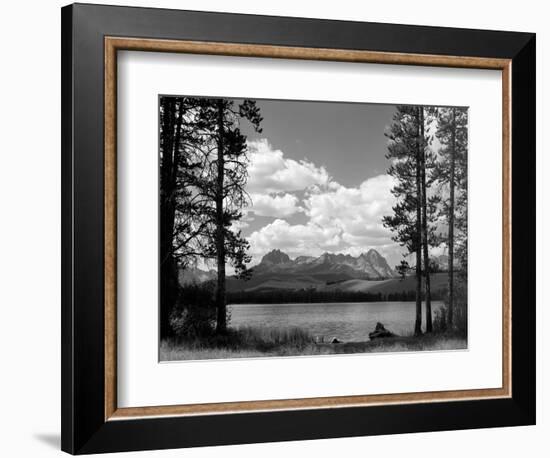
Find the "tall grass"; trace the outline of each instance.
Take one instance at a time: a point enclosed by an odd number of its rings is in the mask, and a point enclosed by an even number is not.
[[[161,342],[160,351],[160,361],[167,361],[203,360],[218,359],[246,358],[259,357],[267,356],[265,352],[250,350],[241,350],[217,348],[200,347],[196,346],[192,347],[175,343],[173,340],[165,340]]]
[[[304,330],[297,328],[285,328],[281,329],[271,328],[240,327],[236,329],[229,328],[227,335],[207,338],[178,338],[166,339],[161,342],[160,358],[163,361],[240,358],[276,356],[322,355],[361,353],[456,350],[468,348],[466,338],[454,332],[426,334],[417,337],[413,336],[406,336],[380,339],[364,342],[350,342],[338,344],[333,344],[314,338]]]
[[[244,326],[236,328],[229,328],[227,334],[197,337],[193,336],[177,337],[163,340],[161,344],[161,360],[186,359],[201,359],[279,355],[287,355],[304,354],[305,349],[315,344],[315,339],[306,331],[297,327],[283,328],[272,328],[268,327],[262,328]]]
[[[268,350],[283,346],[287,346],[301,349],[315,342],[314,338],[306,331],[300,328],[295,327],[285,328],[257,328],[246,326],[236,329],[229,338],[240,347],[251,348],[256,348],[262,350]]]
[[[424,334],[420,336],[399,337],[380,339],[364,343],[350,343],[339,346],[338,353],[355,353],[359,352],[364,353],[393,352],[395,353],[400,352],[438,351],[461,350],[467,348],[467,341],[464,337],[456,335],[456,333],[446,333],[434,334]]]

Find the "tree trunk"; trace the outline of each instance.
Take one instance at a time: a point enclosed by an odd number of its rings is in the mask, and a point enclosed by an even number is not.
[[[422,334],[421,326],[422,320],[422,290],[421,251],[422,247],[421,238],[421,182],[420,151],[420,147],[418,139],[420,135],[420,126],[418,126],[417,150],[416,155],[416,231],[415,236],[416,266],[415,270],[416,276],[416,313],[414,334],[418,335]]]
[[[452,112],[451,139],[451,157],[449,187],[450,187],[449,204],[448,229],[448,291],[448,298],[449,302],[448,311],[448,318],[447,323],[450,330],[453,326],[454,302],[454,249],[455,199],[455,164],[456,132],[456,126],[455,111],[453,107]]]
[[[430,279],[429,262],[427,216],[427,203],[426,180],[426,155],[424,141],[424,108],[420,106],[420,123],[421,133],[420,137],[422,142],[420,149],[421,161],[421,177],[422,199],[421,203],[422,209],[422,238],[424,262],[425,290],[426,312],[426,333],[432,332],[431,290]]]
[[[172,334],[169,319],[176,297],[176,287],[175,268],[172,255],[172,240],[174,220],[174,214],[172,198],[174,190],[174,185],[172,179],[174,163],[173,156],[175,141],[175,100],[165,98],[161,141],[162,153],[160,177],[161,181],[160,198],[160,290],[160,334],[162,339]]]
[[[216,206],[216,231],[215,240],[217,256],[217,284],[216,295],[217,321],[216,330],[217,334],[225,334],[227,329],[226,301],[225,254],[224,225],[223,192],[224,194],[224,112],[223,99],[218,100],[218,123],[217,156]]]

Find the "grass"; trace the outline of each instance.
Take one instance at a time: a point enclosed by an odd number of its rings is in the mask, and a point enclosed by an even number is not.
[[[426,334],[419,336],[396,337],[379,339],[373,341],[361,342],[350,342],[336,345],[332,344],[321,344],[320,347],[329,347],[327,353],[320,354],[335,354],[389,352],[426,351],[443,351],[465,349],[467,348],[467,342],[466,338],[455,334],[446,334]]]
[[[283,329],[267,328],[242,327],[235,329],[229,329],[227,335],[190,339],[166,339],[161,342],[160,353],[160,361],[200,360],[209,359],[246,358],[256,357],[320,355],[362,353],[421,351],[439,351],[463,349],[467,349],[467,339],[459,335],[446,333],[440,334],[428,334],[420,336],[396,337],[363,342],[351,342],[335,344],[319,342],[305,331],[299,328],[287,328]]]
[[[305,331],[299,328],[287,328],[281,329],[269,328],[240,327],[235,329],[230,328],[226,335],[219,336],[215,335],[208,337],[189,339],[166,339],[161,342],[160,355],[161,361],[185,360],[192,359],[213,359],[274,356],[284,356],[309,354],[306,349],[314,344],[314,338]]]

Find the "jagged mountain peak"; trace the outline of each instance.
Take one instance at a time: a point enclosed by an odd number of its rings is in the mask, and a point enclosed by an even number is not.
[[[290,262],[290,257],[285,253],[278,249],[274,249],[265,255],[264,255],[261,261],[261,264],[284,264]]]
[[[295,280],[302,286],[324,284],[331,281],[342,281],[354,279],[379,280],[396,277],[395,273],[389,266],[385,258],[373,248],[356,257],[350,254],[326,252],[319,256],[299,256],[292,260],[287,254],[279,249],[274,249],[264,255],[260,263],[252,267],[252,277],[257,282],[279,287]],[[179,269],[178,278],[180,285],[199,283],[216,278],[216,270],[204,271],[197,268],[189,267]],[[237,280],[236,284],[240,284]]]
[[[362,253],[361,256],[367,259],[372,260],[385,260],[385,258],[376,250],[372,248],[365,253]]]
[[[319,274],[324,273],[346,275],[352,278],[370,278],[374,279],[383,278],[390,278],[395,276],[395,272],[391,269],[386,260],[378,251],[372,249],[355,257],[349,254],[325,252],[318,257],[306,256],[300,256],[293,260],[285,253],[276,248],[265,255],[257,267],[264,273],[268,272],[272,270],[277,273],[283,272],[304,274],[311,273]]]

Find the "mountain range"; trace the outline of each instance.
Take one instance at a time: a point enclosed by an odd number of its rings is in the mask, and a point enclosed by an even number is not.
[[[251,279],[244,281],[231,276],[227,278],[227,291],[255,290],[260,289],[297,289],[314,287],[318,288],[351,280],[360,280],[377,281],[395,278],[396,274],[382,255],[373,249],[356,257],[346,254],[325,253],[318,257],[308,256],[302,256],[292,259],[285,253],[275,248],[263,257],[260,263],[252,267],[253,273]],[[179,284],[199,283],[216,278],[216,270],[207,271],[195,268],[193,269],[179,270]]]
[[[332,275],[353,278],[372,279],[384,279],[397,276],[390,267],[385,258],[373,249],[356,257],[348,254],[341,254],[325,253],[318,257],[306,256],[300,256],[292,260],[285,252],[275,249],[265,255],[259,264],[253,268],[254,274],[283,273]]]

